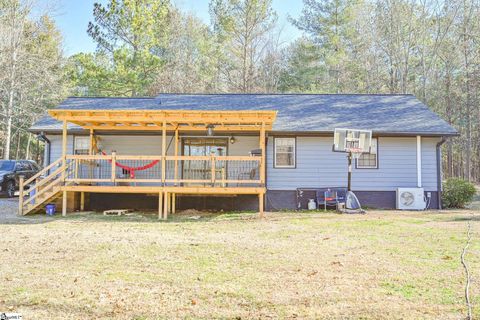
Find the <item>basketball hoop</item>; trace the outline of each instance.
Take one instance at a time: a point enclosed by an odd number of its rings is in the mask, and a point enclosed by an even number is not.
[[[350,148],[350,150],[349,151],[354,159],[358,159],[361,155],[363,152],[364,151],[360,148]]]
[[[343,152],[348,154],[348,186],[347,190],[351,191],[352,160],[354,159],[357,160],[362,153],[369,153],[371,149],[372,135],[372,130],[352,129],[348,129],[336,128],[334,132],[334,143],[332,149],[333,152]]]
[[[357,153],[366,153],[370,152],[371,143],[372,137],[372,131],[368,130],[352,129],[343,129],[337,128],[334,133],[334,137],[333,152],[342,152],[354,154]]]

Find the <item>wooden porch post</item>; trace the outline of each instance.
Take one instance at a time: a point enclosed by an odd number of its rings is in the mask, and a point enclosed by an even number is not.
[[[169,193],[168,200],[168,213],[172,213],[172,199],[173,193]]]
[[[93,155],[94,147],[94,130],[92,129],[90,129],[90,138],[89,151],[89,155]],[[93,178],[93,166],[90,164],[92,163],[86,162],[89,164],[89,168],[88,172],[89,174],[89,178]]]
[[[111,181],[112,181],[114,186],[115,186],[116,176],[116,152],[112,152],[111,172]]]
[[[20,176],[19,179],[19,206],[18,215],[23,215],[23,211],[24,193],[24,176]]]
[[[165,197],[163,205],[164,205],[163,212],[163,219],[166,220],[168,219],[168,202],[169,194],[170,193],[166,192],[164,193]]]
[[[262,123],[262,126],[260,132],[260,139],[259,143],[261,151],[261,163],[260,178],[262,186],[265,186],[265,169],[266,171],[265,162],[266,157],[265,150],[265,127],[265,123]]]
[[[85,192],[81,192],[80,197],[80,211],[84,211],[85,209]]]
[[[89,155],[93,155],[93,151],[94,139],[94,130],[92,129],[90,129],[90,138],[89,151]]]
[[[266,167],[266,163],[265,161],[266,157],[265,138],[265,124],[266,123],[262,122],[262,126],[260,132],[260,141],[259,141],[261,152],[260,173],[260,178],[261,186],[265,188]],[[264,199],[265,193],[258,194],[259,198],[259,209],[260,217],[263,218],[264,214]]]
[[[66,161],[67,145],[67,121],[65,120],[63,121],[62,140],[62,165],[65,169],[66,165]],[[62,171],[62,180],[64,183],[65,179],[66,175],[65,176],[65,171]]]
[[[161,181],[162,179],[162,184],[165,188],[166,170],[166,158],[165,160],[166,154],[166,128],[167,124],[166,121],[163,121],[162,134],[162,174]]]
[[[62,216],[64,216],[65,218],[67,211],[67,195],[68,197],[67,191],[64,190],[62,196]]]
[[[260,218],[263,218],[264,216],[264,193],[260,193],[259,195],[258,193],[259,201],[259,210]]]
[[[65,186],[66,172],[66,164],[67,142],[67,121],[63,120],[62,141],[62,169],[63,167],[61,179],[63,186]],[[64,190],[62,194],[62,216],[66,216],[67,210],[67,192]]]
[[[175,131],[175,157],[179,156],[178,155],[179,147],[179,136],[178,127]],[[176,158],[174,168],[174,179],[177,180],[178,178],[178,161]],[[177,182],[175,182],[175,185],[177,185]]]
[[[177,128],[175,131],[175,157],[179,156],[178,155],[179,151],[179,138],[178,125]],[[173,215],[176,211],[176,194],[174,193],[172,193],[172,213]],[[177,180],[178,178],[178,159],[176,157],[175,161],[174,168],[174,179]],[[175,182],[175,186],[177,186],[177,182]]]
[[[166,129],[167,125],[166,121],[163,121],[162,130],[162,155],[161,159],[162,167],[162,175],[161,179],[163,188],[165,187],[166,173],[166,138],[167,140],[166,133]],[[161,199],[164,194],[163,207],[163,211],[161,214],[159,211],[159,215],[161,215],[164,220],[166,220],[168,215],[168,193],[159,194]],[[161,200],[159,200],[159,206],[161,206]],[[159,210],[161,210],[160,207]]]
[[[158,209],[158,218],[159,220],[163,218],[163,192],[159,192],[159,196]]]

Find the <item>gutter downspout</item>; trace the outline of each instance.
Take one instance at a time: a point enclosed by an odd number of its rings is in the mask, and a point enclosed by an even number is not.
[[[441,146],[447,141],[447,137],[442,137],[441,141],[437,143],[436,147],[436,151],[437,171],[437,195],[438,209],[442,210],[442,199],[441,201],[442,195],[442,163],[441,150]]]
[[[268,182],[267,184],[268,178],[268,166],[267,162],[268,158],[267,159],[268,149],[268,144],[269,136],[267,132],[265,134],[265,154],[263,155],[265,158],[265,168],[263,168],[265,171],[265,189],[266,189],[264,197],[264,208],[266,211],[268,204]]]
[[[416,157],[417,177],[417,187],[420,188],[422,187],[422,137],[420,136],[416,136]]]
[[[51,142],[46,136],[44,132],[42,131],[41,133],[37,135],[37,139],[42,141],[46,144],[47,148],[47,152],[46,154],[47,158],[45,159],[44,160],[44,166],[48,166],[50,164],[51,156]]]

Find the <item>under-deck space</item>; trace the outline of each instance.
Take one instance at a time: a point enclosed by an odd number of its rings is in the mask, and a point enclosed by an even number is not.
[[[265,188],[255,187],[237,187],[233,188],[223,187],[170,187],[148,186],[97,186],[77,185],[63,186],[62,191],[67,192],[67,200],[69,192],[80,195],[80,200],[79,207],[82,211],[85,207],[85,200],[88,195],[97,195],[97,201],[106,202],[104,201],[112,202],[112,197],[102,197],[101,194],[116,194],[122,197],[130,194],[134,194],[138,195],[137,200],[145,201],[145,195],[148,198],[156,197],[158,202],[156,206],[158,209],[159,218],[167,219],[168,214],[175,214],[179,206],[185,209],[190,208],[192,201],[189,201],[189,197],[208,198],[215,198],[219,199],[232,198],[240,198],[240,201],[246,202],[250,202],[248,198],[242,197],[247,195],[257,197],[258,201],[258,207],[262,208],[266,190]],[[138,205],[138,201],[132,201],[128,199],[120,199],[116,198],[119,203],[123,205],[126,203],[135,203],[135,209]],[[109,205],[99,205],[104,209],[111,209],[117,207],[116,203]],[[149,201],[141,208],[149,208]],[[204,210],[204,206],[195,209]],[[182,203],[185,199],[186,203]]]

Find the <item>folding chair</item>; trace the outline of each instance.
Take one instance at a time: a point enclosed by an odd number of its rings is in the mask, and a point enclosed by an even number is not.
[[[341,204],[345,205],[346,201],[346,198],[347,188],[336,188],[337,196],[337,206],[339,206]]]
[[[325,190],[317,190],[316,194],[317,202],[318,206],[323,205],[324,207],[325,212],[328,206],[335,206],[338,210],[338,206],[337,191],[329,189]]]
[[[254,180],[257,175],[257,169],[255,168],[252,169],[246,172],[240,173],[238,175],[238,180],[248,180],[246,179],[247,177],[249,181],[250,180]],[[241,185],[238,181],[237,184],[237,186],[239,186]]]

